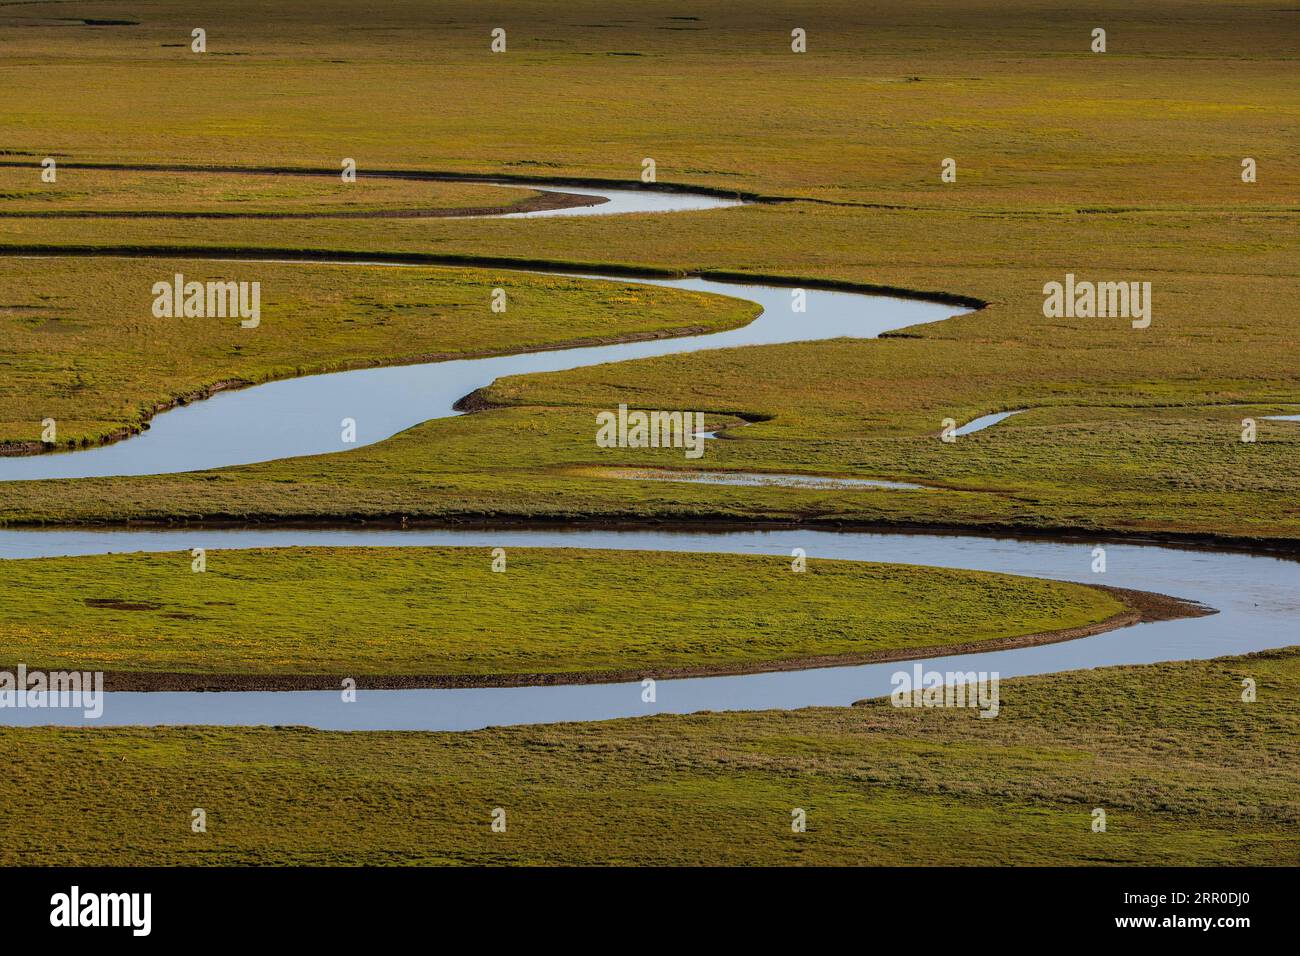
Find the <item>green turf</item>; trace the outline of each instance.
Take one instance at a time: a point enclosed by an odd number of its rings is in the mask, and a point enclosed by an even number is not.
[[[984,720],[968,709],[894,709],[885,700],[854,708],[664,717],[448,734],[319,732],[301,729],[0,729],[0,752],[9,771],[0,778],[1,861],[7,864],[451,863],[574,864],[1173,864],[1292,866],[1300,862],[1300,790],[1294,770],[1300,758],[1300,653],[1292,649],[1249,657],[1080,672],[1003,681],[1000,716]],[[207,834],[191,833],[191,811],[207,812]],[[1258,701],[1241,702],[1241,680],[1256,680]],[[807,812],[807,833],[791,832],[793,809]],[[506,810],[506,833],[490,831],[496,807]],[[1106,832],[1092,832],[1093,810],[1106,811]]]
[[[212,674],[475,675],[657,671],[675,668],[732,669],[828,654],[900,651],[1042,632],[1098,622],[1125,610],[1116,598],[1087,586],[990,573],[813,559],[802,574],[793,572],[791,558],[552,549],[509,548],[496,572],[491,548],[299,548],[206,553],[204,572],[193,572],[190,551],[0,562],[0,661],[37,668]]]

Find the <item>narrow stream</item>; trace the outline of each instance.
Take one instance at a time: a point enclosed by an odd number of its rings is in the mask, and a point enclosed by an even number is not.
[[[899,562],[1010,573],[1146,589],[1202,602],[1220,611],[1212,616],[1140,625],[1065,643],[921,662],[936,670],[997,670],[1003,677],[1105,666],[1239,654],[1296,643],[1300,601],[1295,559],[1124,542],[1106,542],[1108,571],[1091,573],[1093,542],[1007,539],[965,535],[887,534],[801,530],[722,532],[645,530],[374,531],[275,528],[238,530],[110,531],[0,531],[0,560],[119,552],[318,545],[516,547],[535,546],[763,554],[785,561],[796,546],[816,558]],[[345,450],[338,435],[342,417],[357,419],[359,445],[377,442],[422,421],[455,414],[454,401],[501,376],[544,372],[681,352],[849,336],[864,337],[953,315],[961,309],[929,302],[809,289],[806,313],[795,313],[788,287],[687,278],[635,281],[735,296],[761,303],[763,315],[742,329],[694,337],[309,376],[231,392],[160,415],[144,434],[111,446],[55,455],[0,459],[0,481],[166,473]],[[754,675],[658,681],[655,703],[643,702],[641,683],[486,689],[360,691],[354,704],[334,692],[113,693],[96,725],[213,724],[292,724],[331,729],[462,730],[496,725],[597,720],[657,713],[836,706],[890,691],[889,675],[911,663],[826,668]],[[717,208],[732,203],[710,197],[599,189],[612,203],[523,216],[611,214]],[[0,724],[82,723],[81,711],[3,709]],[[968,435],[1015,412],[982,415],[958,431]],[[351,268],[397,265],[366,260],[337,266]],[[863,493],[910,493],[883,489]]]
[[[788,560],[793,547],[804,548],[808,557],[893,562],[983,570],[1145,589],[1199,601],[1220,610],[1212,616],[1138,625],[1074,641],[991,653],[936,658],[922,663],[928,670],[996,670],[1004,677],[1115,665],[1233,655],[1294,644],[1300,607],[1300,568],[1289,558],[1127,543],[1106,543],[1107,573],[1091,572],[1093,542],[1004,539],[957,535],[883,534],[801,530],[723,532],[553,530],[457,531],[449,530],[369,531],[359,530],[251,529],[151,531],[0,531],[0,559],[137,551],[306,546],[467,546],[487,550],[497,547],[575,547],[774,555],[774,560]],[[329,729],[463,730],[495,725],[599,720],[648,714],[722,710],[784,709],[844,704],[890,691],[890,675],[911,662],[826,668],[751,675],[658,681],[655,704],[643,703],[640,683],[510,688],[359,691],[356,702],[343,704],[340,694],[328,691],[111,693],[96,725],[167,724],[294,724]],[[0,724],[83,723],[81,711],[0,709]]]
[[[163,474],[343,451],[377,442],[424,421],[456,415],[454,402],[504,376],[559,371],[598,364],[705,350],[844,337],[871,338],[890,330],[937,321],[969,310],[931,302],[813,289],[806,290],[806,312],[794,312],[791,288],[751,283],[723,282],[698,278],[632,280],[582,273],[581,278],[656,285],[743,298],[761,304],[762,315],[741,328],[706,335],[357,370],[292,378],[227,392],[159,414],[142,434],[110,445],[53,454],[0,458],[0,481]],[[362,261],[336,264],[309,263],[316,268],[417,268],[428,271],[438,267]],[[345,417],[356,420],[356,443],[343,444],[340,424]]]

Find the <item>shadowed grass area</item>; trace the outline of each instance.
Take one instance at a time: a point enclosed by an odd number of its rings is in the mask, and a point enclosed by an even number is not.
[[[207,552],[205,572],[192,572],[190,552],[25,560],[0,562],[0,661],[37,668],[231,675],[497,675],[568,674],[577,680],[602,674],[712,671],[793,664],[822,655],[899,653],[1092,625],[1127,610],[1114,595],[1083,585],[981,572],[819,560],[795,574],[789,558],[773,557],[510,548],[498,572],[487,548],[297,548]]]
[[[0,849],[4,864],[420,864],[1103,864],[1294,865],[1300,861],[1300,788],[1293,770],[1300,759],[1300,652],[1290,649],[1248,657],[1098,670],[1002,681],[1000,716],[981,720],[972,709],[896,709],[883,700],[852,708],[665,717],[442,734],[318,732],[300,729],[3,729],[0,750],[9,772],[0,777],[0,819],[8,835]],[[191,809],[206,809],[208,833],[190,832]],[[1245,676],[1257,681],[1257,702],[1239,699]],[[507,832],[491,833],[491,813],[505,808]],[[794,808],[807,812],[807,833],[791,832]],[[1093,810],[1106,810],[1106,833],[1092,832]]]

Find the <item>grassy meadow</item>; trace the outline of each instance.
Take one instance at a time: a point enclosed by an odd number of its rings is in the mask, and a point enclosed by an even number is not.
[[[1292,649],[1239,658],[1075,672],[1002,681],[1000,716],[982,720],[970,709],[899,709],[880,699],[853,708],[657,717],[457,733],[321,732],[298,728],[1,729],[0,752],[9,771],[0,778],[1,863],[10,864],[565,864],[1224,865],[1293,866],[1300,862],[1300,795],[1293,772],[1300,757],[1300,651]],[[1239,697],[1244,677],[1256,679],[1259,699],[1247,705]],[[207,834],[191,833],[191,810],[206,810]],[[807,833],[791,832],[793,809],[807,811]],[[506,833],[491,832],[492,810],[506,810]],[[1093,810],[1106,812],[1106,832],[1092,832]]]
[[[885,336],[704,352],[497,381],[475,396],[478,412],[425,423],[350,452],[178,475],[0,483],[0,525],[244,522],[770,522],[1207,538],[1232,545],[1300,546],[1300,423],[1267,419],[1300,411],[1299,12],[1270,0],[1099,0],[1082,8],[1051,0],[859,0],[542,3],[396,0],[364,11],[346,2],[78,0],[0,5],[0,447],[29,451],[50,416],[63,444],[91,443],[138,430],[156,409],[215,388],[328,370],[740,326],[754,309],[734,299],[509,271],[532,263],[897,289],[979,300],[985,308]],[[848,708],[689,715],[440,734],[271,728],[0,728],[0,864],[1095,864],[1294,865],[1300,862],[1300,649],[1244,657],[1083,671],[1003,681],[997,720],[956,709],[902,710],[879,700]],[[0,660],[159,674],[524,674],[747,666],[802,657],[946,644],[1097,622],[1119,609],[1112,595],[1082,586],[969,572],[817,561],[796,576],[783,558],[510,550],[504,576],[485,552],[307,549],[209,553],[206,573],[191,574],[186,552],[0,563]],[[531,191],[364,177],[379,169],[637,183],[647,157],[663,185],[707,187],[762,200],[739,208],[660,215],[460,220],[435,213],[533,202]],[[188,278],[260,278],[266,315],[255,340],[232,322],[152,319],[150,285],[182,268]],[[729,430],[693,462],[676,450],[596,448],[592,413],[619,405],[701,411]],[[1043,286],[1069,274],[1084,280],[1151,282],[1152,320],[1044,317]],[[720,486],[615,477],[651,467],[807,473],[923,483],[924,491]],[[77,163],[337,169],[355,157],[362,179],[77,169]],[[203,262],[204,252],[406,256],[417,268]],[[1025,412],[949,445],[938,440],[942,421],[1017,409]],[[21,258],[69,250],[159,255],[160,259]],[[494,287],[508,288],[510,312],[489,311]],[[207,809],[209,833],[190,832],[192,808]],[[61,163],[56,184],[40,182],[42,158]],[[791,29],[807,29],[808,52],[791,53]],[[508,810],[508,832],[490,831],[492,808]],[[508,30],[507,53],[489,51],[494,27]],[[190,52],[192,29],[207,30],[207,53]],[[807,810],[808,832],[791,832],[793,808]],[[1091,832],[1093,809],[1107,810],[1108,832]],[[1089,51],[1095,27],[1107,31],[1106,53]],[[1258,682],[1258,701],[1241,702],[1244,677]]]
[[[337,174],[299,175],[102,169],[56,165],[52,184],[34,175],[30,161],[7,159],[0,161],[0,218],[74,217],[79,216],[209,217],[282,216],[315,217],[406,212],[432,215],[494,210],[508,212],[538,198],[539,192],[523,188],[507,190],[480,184],[383,178],[361,179],[350,188],[340,188],[341,178]]]
[[[460,548],[297,548],[208,552],[204,572],[193,572],[189,552],[116,555],[0,562],[0,663],[34,668],[201,675],[501,676],[539,674],[654,676],[670,672],[704,672],[773,667],[826,655],[897,654],[1091,625],[1127,611],[1122,600],[1090,586],[981,572],[815,559],[799,574],[784,557],[510,548],[496,571],[491,551]]]
[[[1,244],[259,248],[496,257],[870,283],[971,296],[990,304],[976,313],[872,342],[848,340],[676,357],[497,383],[486,397],[511,409],[420,426],[376,448],[193,476],[30,483],[0,488],[0,519],[9,522],[163,520],[235,517],[322,519],[486,517],[767,519],[1179,534],[1295,541],[1297,426],[1263,422],[1256,444],[1240,443],[1242,417],[1290,411],[1300,399],[1300,354],[1291,303],[1297,292],[1297,174],[1289,146],[1300,126],[1291,13],[1260,2],[1101,3],[1081,15],[1044,0],[997,6],[959,1],[820,4],[807,18],[809,53],[788,52],[793,13],[781,5],[704,3],[687,15],[659,3],[614,15],[596,0],[561,12],[507,3],[488,20],[466,6],[391,5],[364,31],[336,17],[330,5],[284,6],[274,22],[249,30],[239,3],[207,9],[209,55],[175,46],[191,29],[183,4],[133,6],[134,27],[53,26],[24,8],[0,26],[12,76],[0,132],[14,162],[55,153],[80,161],[335,165],[346,154],[365,166],[637,180],[642,157],[656,158],[659,180],[795,200],[701,213],[515,221],[241,220],[9,219]],[[648,407],[687,408],[766,419],[711,446],[698,467],[816,472],[921,481],[954,489],[950,495],[803,492],[626,482],[600,477],[599,468],[656,465],[653,455],[612,455],[591,445],[590,411],[630,397]],[[1044,319],[1042,285],[1065,276],[1152,282],[1153,323],[1142,331],[1122,319]],[[949,447],[933,440],[942,422],[1015,407],[1035,410]],[[90,77],[119,94],[95,115],[76,108],[72,91]],[[487,49],[495,19],[512,28],[505,55]],[[21,78],[41,64],[59,64],[38,89]],[[1089,53],[1091,28],[1108,28],[1108,52]],[[374,180],[348,192],[427,187]],[[957,182],[940,182],[941,158],[957,159]],[[1244,156],[1258,161],[1258,182],[1241,182]],[[190,136],[193,115],[219,118]]]
[[[213,263],[189,259],[0,259],[0,446],[20,447],[40,439],[43,419],[55,418],[59,446],[91,444],[122,433],[138,431],[156,410],[224,388],[319,372],[644,337],[719,330],[747,323],[757,310],[752,304],[717,296],[645,286],[493,270],[402,268],[359,269],[327,264]],[[188,281],[260,281],[261,324],[243,329],[239,318],[155,317],[153,283],[171,283],[178,272]],[[505,291],[505,312],[492,310],[495,288]]]
[[[884,0],[866,7],[854,0],[825,0],[799,9],[775,0],[624,4],[588,0],[556,5],[504,0],[487,9],[472,0],[394,0],[370,11],[363,23],[343,0],[277,3],[274,17],[257,0],[221,0],[198,9],[183,0],[21,4],[2,9],[4,147],[11,158],[337,167],[343,157],[356,157],[360,169],[404,166],[471,172],[637,179],[644,156],[656,158],[660,180],[832,201],[938,207],[1071,207],[1082,198],[1110,207],[1185,204],[1206,208],[1294,206],[1298,173],[1290,161],[1296,106],[1294,11],[1263,0],[1152,0],[1137,7],[1122,0],[1099,0],[1080,10],[1049,0]],[[1259,160],[1263,175],[1248,194],[1235,177],[1246,154]],[[939,161],[951,155],[961,169],[957,194],[938,179]],[[507,29],[508,52],[490,53],[490,30]],[[1108,29],[1106,54],[1090,53],[1092,29]],[[807,54],[791,54],[791,29],[807,30]],[[77,15],[132,21],[118,26],[80,26]],[[191,30],[207,30],[207,54],[190,52]],[[90,89],[101,91],[92,111],[84,100]]]

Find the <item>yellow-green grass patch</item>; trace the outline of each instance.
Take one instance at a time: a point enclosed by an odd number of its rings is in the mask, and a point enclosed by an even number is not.
[[[1125,603],[1110,593],[1084,585],[982,572],[812,559],[804,572],[794,572],[789,557],[509,548],[498,563],[487,548],[315,548],[207,551],[204,571],[195,572],[189,552],[38,559],[0,562],[0,662],[43,668],[200,675],[300,675],[496,677],[540,674],[567,675],[573,679],[804,666],[828,657],[904,657],[931,648],[956,649],[977,642],[1085,628],[1129,613]]]
[[[472,864],[1239,865],[1300,864],[1300,787],[1294,769],[1300,761],[1300,653],[1291,649],[1247,657],[1083,671],[1002,681],[1000,716],[986,720],[970,709],[899,709],[882,700],[851,708],[662,717],[455,733],[329,732],[283,728],[0,729],[0,820],[7,832],[0,856],[5,864]],[[1257,682],[1258,700],[1242,703],[1241,681],[1248,676]],[[191,832],[191,810],[207,810],[207,833]],[[793,809],[807,811],[807,833],[791,832]],[[507,832],[490,829],[496,806],[507,810]],[[1096,808],[1106,810],[1106,832],[1092,832]]]
[[[201,398],[215,389],[326,371],[722,329],[748,323],[757,307],[734,299],[673,289],[496,270],[177,260],[64,258],[58,259],[0,259],[0,445],[24,446],[40,440],[43,419],[56,420],[58,445],[87,444],[140,428],[155,411],[185,399]],[[159,317],[154,314],[154,283],[173,285],[176,273],[187,281],[260,282],[260,325],[243,329],[240,317]],[[505,311],[493,310],[493,292],[499,287],[505,294]]]
[[[313,175],[243,172],[97,169],[56,164],[54,183],[41,181],[42,168],[34,162],[25,166],[0,166],[0,222],[10,215],[66,216],[79,213],[183,216],[189,214],[200,216],[317,216],[415,212],[432,215],[491,210],[505,211],[538,198],[537,190],[468,183],[369,177],[363,169],[357,181],[346,184],[341,178],[342,168]]]

